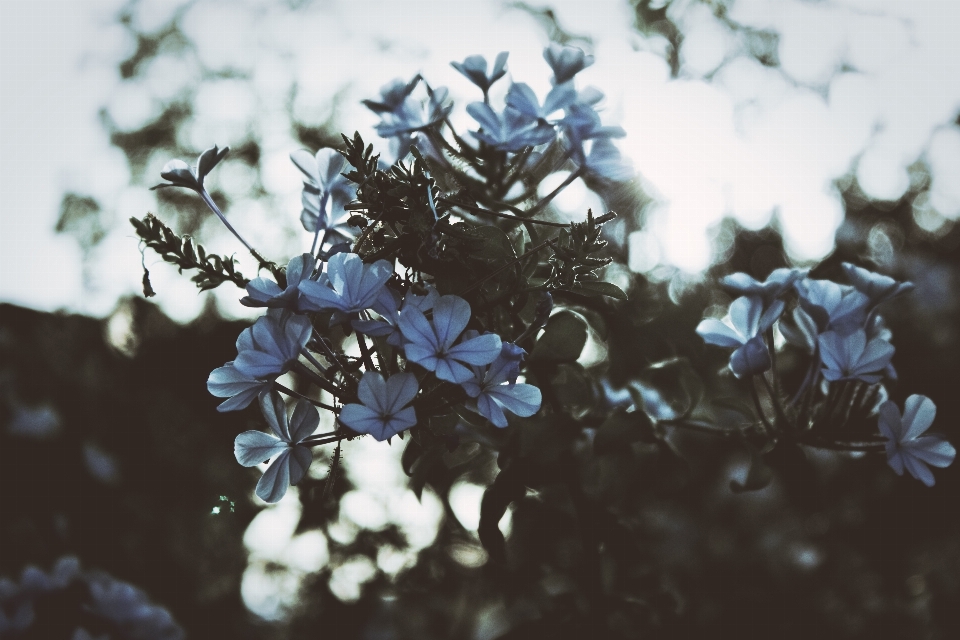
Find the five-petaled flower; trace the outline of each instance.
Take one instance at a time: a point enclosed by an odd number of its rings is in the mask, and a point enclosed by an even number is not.
[[[541,392],[537,387],[523,383],[516,383],[520,363],[525,354],[524,350],[511,343],[503,343],[501,352],[490,365],[483,367],[473,367],[473,377],[465,381],[461,385],[472,399],[467,406],[486,418],[497,427],[502,428],[508,425],[504,410],[522,417],[530,417],[539,410],[542,400]],[[466,332],[465,337],[471,337],[477,332]]]
[[[284,495],[290,485],[296,485],[304,476],[312,460],[312,451],[301,443],[315,431],[320,423],[317,409],[306,400],[301,400],[296,404],[292,417],[288,420],[286,408],[283,399],[276,391],[261,396],[260,405],[264,417],[276,436],[258,431],[246,431],[235,438],[235,457],[242,466],[251,467],[273,458],[272,462],[261,478],[256,488],[256,495],[269,504],[278,502]]]
[[[758,296],[742,296],[730,304],[729,319],[723,322],[714,318],[705,319],[698,326],[696,330],[706,343],[728,348],[737,347],[730,357],[729,366],[735,376],[740,377],[762,373],[771,367],[771,358],[762,334],[767,331],[780,316],[785,306],[783,301],[776,300],[765,310],[764,300]]]
[[[340,422],[356,432],[369,434],[379,441],[385,440],[417,424],[415,409],[407,405],[414,399],[418,391],[418,383],[415,375],[411,373],[397,373],[384,380],[380,373],[368,370],[363,376],[358,386],[358,397],[362,404],[348,404],[344,406],[339,415]]]
[[[405,355],[407,360],[434,372],[439,379],[451,382],[462,383],[472,378],[473,374],[466,365],[482,366],[493,362],[501,352],[501,338],[495,334],[481,335],[465,339],[458,344],[454,343],[466,327],[471,317],[471,309],[469,303],[454,294],[439,297],[434,307],[432,321],[428,320],[420,310],[414,307],[404,309],[400,315],[399,326],[405,340]]]
[[[258,396],[272,388],[274,384],[274,378],[259,379],[241,374],[236,368],[233,362],[228,362],[222,367],[216,369],[210,373],[207,383],[208,390],[214,397],[228,398],[217,407],[218,411],[223,412],[244,409]]]
[[[884,337],[875,337],[868,340],[865,330],[859,329],[847,335],[842,335],[832,330],[819,335],[818,340],[823,368],[822,372],[825,379],[832,381],[857,379],[872,384],[882,379],[885,368],[889,365],[895,349]]]
[[[327,273],[323,274],[320,281],[310,280],[302,280],[299,286],[302,294],[301,307],[307,310],[335,310],[339,316],[334,318],[333,323],[342,322],[350,316],[372,307],[378,298],[382,289],[393,273],[393,267],[386,260],[380,260],[372,264],[365,264],[359,255],[352,253],[338,253],[330,258],[327,267]]]
[[[239,374],[248,378],[259,379],[278,376],[288,371],[297,359],[309,340],[312,332],[312,325],[308,317],[296,315],[285,309],[270,309],[265,316],[260,317],[253,326],[246,329],[239,336],[236,345],[239,353],[233,364]]]
[[[355,195],[355,190],[341,173],[347,168],[346,159],[334,149],[324,148],[313,154],[303,149],[290,153],[291,160],[303,174],[302,207],[301,222],[305,230],[316,233],[323,232],[326,240],[334,244],[353,240],[357,230],[349,225],[350,213],[343,208]]]
[[[276,282],[268,278],[259,277],[252,280],[246,285],[247,296],[241,299],[241,304],[250,307],[288,308],[294,310],[298,309],[299,283],[303,280],[310,278],[316,264],[316,258],[311,254],[305,253],[290,260],[285,273],[287,286],[282,290]]]
[[[487,71],[487,61],[482,55],[473,55],[466,58],[463,63],[451,62],[452,66],[486,94],[490,86],[506,74],[506,64],[509,53],[504,51],[497,55],[492,70],[488,76]]]
[[[956,451],[952,444],[939,435],[923,435],[932,424],[936,414],[936,406],[928,397],[912,394],[905,402],[903,416],[894,402],[890,401],[885,402],[880,406],[878,425],[881,433],[887,439],[886,448],[888,463],[898,475],[902,475],[905,468],[913,477],[921,480],[927,487],[936,484],[933,474],[927,465],[943,468],[949,466],[955,458]]]

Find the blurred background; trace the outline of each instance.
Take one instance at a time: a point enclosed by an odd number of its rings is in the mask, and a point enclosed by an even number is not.
[[[239,305],[235,288],[204,293],[149,251],[142,257],[128,218],[150,212],[218,254],[237,254],[243,273],[256,271],[232,236],[195,199],[174,190],[150,191],[165,163],[217,144],[232,151],[207,182],[229,219],[269,258],[283,263],[313,240],[299,225],[301,179],[289,152],[338,145],[341,131],[377,144],[375,115],[359,104],[393,79],[421,74],[451,91],[459,131],[473,126],[463,107],[478,97],[449,61],[509,51],[508,76],[544,95],[550,84],[541,49],[552,41],[581,47],[597,59],[578,79],[605,92],[604,121],[627,129],[621,145],[638,176],[618,193],[597,195],[577,180],[556,200],[556,215],[570,219],[613,206],[621,215],[608,239],[618,260],[605,276],[629,290],[632,301],[603,316],[590,371],[619,385],[643,376],[644,367],[682,354],[704,378],[722,365],[693,332],[706,307],[725,303],[714,276],[740,270],[761,277],[777,266],[823,264],[823,277],[849,259],[915,282],[918,290],[889,310],[901,382],[894,395],[928,394],[940,408],[936,427],[958,443],[958,278],[960,234],[960,4],[933,0],[615,0],[532,2],[397,0],[0,0],[0,469],[0,574],[17,582],[28,565],[48,571],[66,554],[140,588],[192,637],[269,638],[407,638],[590,637],[566,616],[593,581],[632,603],[603,613],[606,626],[623,637],[701,635],[943,638],[960,637],[960,524],[956,467],[940,473],[934,490],[895,476],[881,459],[817,453],[809,487],[785,477],[755,494],[733,495],[726,483],[745,470],[742,452],[692,437],[679,444],[686,460],[603,458],[598,478],[581,478],[605,537],[599,557],[587,558],[575,531],[584,513],[548,483],[511,507],[500,524],[513,556],[508,570],[490,563],[477,538],[481,496],[498,471],[495,454],[478,451],[435,472],[418,500],[400,466],[401,447],[360,440],[345,445],[345,476],[331,502],[320,501],[327,465],[315,462],[308,480],[270,508],[253,496],[256,474],[234,463],[231,444],[237,432],[260,425],[256,412],[220,415],[204,387],[208,372],[233,357],[236,336],[258,313]],[[141,297],[142,264],[149,268],[156,298]]]

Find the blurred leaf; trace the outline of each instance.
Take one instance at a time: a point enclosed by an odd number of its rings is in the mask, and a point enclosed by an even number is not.
[[[525,494],[526,490],[513,466],[500,472],[494,482],[485,492],[481,502],[480,520],[478,531],[481,543],[489,555],[492,562],[503,565],[506,561],[506,553],[503,534],[499,529],[499,523],[511,503],[522,498]]]
[[[700,403],[704,393],[704,386],[699,376],[686,358],[674,358],[651,365],[647,368],[645,377],[649,385],[656,390],[679,418],[689,416]]]
[[[589,297],[606,296],[621,300],[628,300],[627,295],[617,286],[611,283],[603,281],[589,281],[579,280],[571,290],[575,293]]]
[[[763,489],[769,485],[773,478],[773,473],[759,452],[755,447],[748,445],[750,456],[750,467],[745,481],[742,483],[735,479],[730,481],[730,487],[733,492],[738,493]]]
[[[653,423],[647,414],[641,411],[637,411],[629,413],[620,410],[609,417],[599,428],[593,442],[594,452],[598,454],[614,453],[622,450],[634,442],[640,441],[651,442],[653,438]]]
[[[586,323],[579,317],[568,311],[560,311],[551,317],[547,323],[544,333],[537,342],[531,355],[532,360],[557,363],[564,362],[575,362],[579,357],[587,340],[587,330]]]

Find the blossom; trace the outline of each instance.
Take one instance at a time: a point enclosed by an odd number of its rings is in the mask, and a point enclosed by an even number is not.
[[[933,486],[935,482],[934,477],[927,465],[943,468],[949,466],[955,458],[956,451],[953,445],[942,437],[937,435],[923,435],[932,424],[936,413],[936,406],[928,397],[917,395],[912,395],[905,401],[903,417],[894,402],[886,401],[879,408],[878,426],[882,435],[887,439],[886,448],[888,463],[898,475],[902,475],[905,468],[914,477],[920,480],[927,486]]]
[[[299,286],[304,298],[301,302],[302,307],[308,310],[334,310],[344,314],[354,314],[369,308],[374,304],[386,282],[393,273],[393,267],[384,259],[371,264],[364,264],[359,255],[352,253],[339,253],[330,257],[327,267],[327,272],[321,281],[303,280]]]
[[[355,195],[355,190],[351,188],[350,183],[341,173],[347,166],[346,159],[338,152],[333,149],[325,148],[314,154],[302,149],[291,153],[290,159],[304,175],[302,195],[301,199],[303,208],[300,219],[305,230],[312,232],[324,231],[327,239],[334,244],[345,241],[352,241],[356,234],[354,228],[349,225],[350,213],[343,208]]]
[[[760,374],[771,367],[771,359],[762,334],[773,325],[784,309],[784,301],[776,301],[765,310],[763,299],[758,296],[742,296],[730,304],[729,317],[724,323],[714,318],[704,319],[698,326],[696,330],[706,343],[726,347],[737,347],[730,357],[729,365],[731,370],[738,378],[747,375]]]
[[[379,315],[381,319],[371,320],[353,320],[352,325],[354,329],[369,336],[380,337],[386,336],[386,343],[399,348],[403,346],[403,339],[399,327],[399,319],[403,309],[410,307],[415,307],[424,313],[432,309],[440,296],[436,289],[432,287],[428,287],[425,295],[417,295],[413,290],[408,290],[402,301],[402,306],[399,294],[385,286],[371,308]]]
[[[523,383],[516,383],[520,363],[525,354],[523,349],[512,343],[503,343],[500,353],[492,363],[485,367],[472,367],[474,376],[460,384],[473,400],[466,406],[489,420],[497,427],[502,428],[508,426],[504,410],[522,417],[529,417],[539,410],[542,399],[540,390],[535,386]],[[478,332],[465,332],[465,338],[470,338]]]
[[[238,355],[234,362],[234,366],[238,374],[250,379],[263,379],[285,373],[298,358],[300,353],[309,340],[312,332],[312,325],[308,317],[294,314],[287,310],[270,309],[265,316],[260,317],[253,326],[246,329],[238,336],[237,344]]]
[[[729,291],[739,296],[746,295],[757,295],[762,297],[768,302],[780,296],[793,287],[794,283],[801,278],[805,277],[809,269],[779,268],[773,270],[762,283],[745,273],[739,272],[728,275],[721,280],[721,285]]]
[[[491,72],[487,76],[487,61],[483,56],[477,55],[469,56],[462,63],[450,62],[452,66],[486,94],[490,86],[506,74],[506,64],[509,52],[502,52],[497,55]]]
[[[585,53],[579,48],[552,43],[543,52],[544,58],[550,66],[554,73],[553,84],[562,84],[573,78],[576,74],[594,63],[594,57]]]
[[[885,301],[914,289],[914,285],[909,282],[899,282],[888,276],[876,273],[846,262],[841,265],[853,286],[868,297],[872,305],[875,306]]]
[[[291,484],[296,485],[303,477],[312,461],[312,451],[301,443],[316,430],[319,424],[319,415],[316,408],[306,400],[299,400],[289,421],[283,399],[278,392],[273,391],[260,397],[260,406],[264,417],[276,436],[259,431],[246,431],[235,438],[235,457],[242,466],[251,467],[273,458],[272,462],[261,478],[256,488],[256,495],[269,504],[278,502]]]
[[[285,272],[287,284],[286,289],[281,289],[276,282],[267,278],[259,277],[252,280],[247,284],[246,289],[248,295],[240,300],[241,304],[250,307],[266,307],[277,308],[284,307],[296,310],[299,294],[299,284],[302,280],[311,278],[317,259],[310,253],[305,253],[290,260]]]
[[[214,397],[229,398],[216,407],[218,411],[223,412],[244,409],[258,396],[273,387],[274,378],[259,379],[246,376],[238,372],[233,362],[228,362],[223,366],[212,371],[208,378],[207,385],[208,390]]]
[[[358,386],[358,397],[362,404],[346,404],[339,415],[340,422],[356,432],[369,434],[379,441],[383,441],[416,424],[417,420],[414,408],[407,406],[414,398],[418,391],[418,383],[415,375],[411,373],[397,373],[385,380],[379,372],[369,370],[363,376]]]
[[[404,82],[400,77],[395,79],[381,87],[380,91],[381,97],[381,101],[365,100],[362,101],[363,104],[376,113],[380,114],[392,112],[398,109],[412,92],[421,79],[419,75],[408,82]]]
[[[481,130],[470,133],[477,139],[495,148],[506,151],[515,152],[525,147],[535,146],[549,142],[556,136],[556,131],[552,126],[529,116],[509,106],[499,115],[488,105],[482,102],[475,102],[467,106],[467,111],[481,126]]]
[[[405,355],[407,360],[434,372],[439,379],[457,383],[465,382],[474,376],[466,364],[477,366],[491,364],[501,352],[501,339],[495,334],[481,335],[466,339],[454,346],[455,342],[470,321],[471,311],[469,303],[454,294],[439,297],[434,307],[432,321],[428,321],[420,310],[413,307],[402,310],[399,321],[399,327],[405,340]]]
[[[866,333],[863,329],[859,329],[845,336],[832,330],[819,335],[818,342],[820,349],[820,357],[823,363],[823,377],[829,381],[848,380],[856,379],[873,384],[882,379],[884,369],[889,365],[895,349],[884,337],[876,337],[868,340]]]
[[[630,179],[634,175],[634,171],[629,161],[624,159],[618,148],[607,138],[593,140],[590,152],[583,161],[583,165],[592,175],[614,181],[622,181]]]
[[[841,285],[828,280],[818,280],[804,278],[796,281],[794,285],[799,295],[800,304],[817,325],[820,332],[832,330],[845,334],[864,326],[870,301],[868,297],[851,286]]]
[[[585,158],[585,152],[583,146],[583,141],[624,137],[626,133],[620,126],[602,126],[599,115],[590,104],[578,101],[566,106],[565,115],[558,123],[563,132],[566,144],[574,158],[582,164]]]
[[[573,103],[577,98],[577,93],[571,83],[566,83],[555,86],[547,95],[542,108],[533,90],[526,83],[513,83],[508,91],[506,98],[506,104],[520,113],[533,120],[545,122],[547,117]]]
[[[200,153],[196,166],[191,168],[183,160],[175,159],[167,162],[161,171],[161,177],[169,182],[157,185],[151,189],[157,189],[169,187],[182,187],[200,193],[204,191],[203,182],[206,175],[229,153],[229,147],[219,149],[216,145]]]

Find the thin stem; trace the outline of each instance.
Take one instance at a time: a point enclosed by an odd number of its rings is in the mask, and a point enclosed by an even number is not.
[[[824,441],[812,439],[813,440],[801,441],[801,444],[813,447],[832,450],[843,451],[880,452],[885,451],[885,443],[881,442],[839,442],[823,440]]]
[[[276,389],[285,394],[305,400],[316,406],[330,411],[335,413],[339,413],[340,409],[311,398],[305,395],[288,388],[277,382],[274,383]]]
[[[786,426],[792,426],[785,413],[780,403],[779,396],[775,394],[775,390],[771,386],[765,375],[761,374],[760,378],[770,398],[773,405],[776,417],[779,422]]]
[[[304,348],[301,352],[312,365],[318,369],[321,373],[326,374],[329,367],[325,367],[318,362],[308,350]]]
[[[331,437],[333,436],[342,435],[340,432],[335,430],[335,431],[318,434],[310,435],[301,442],[306,441],[314,440]]]
[[[357,331],[355,332],[363,361],[365,367],[367,371],[374,371],[375,369],[372,359],[370,350],[362,333]]]
[[[748,383],[749,385],[752,399],[759,417],[766,428],[772,433],[775,431],[774,427],[769,421],[764,412],[760,401],[759,395],[757,391],[755,382],[751,379]]]
[[[479,213],[493,216],[515,221],[526,224],[527,223],[560,228],[567,228],[571,225],[567,223],[561,223],[522,217],[503,213],[451,200],[447,198],[440,198],[448,204],[465,209],[474,213]]]
[[[228,229],[247,249],[251,254],[260,264],[261,267],[270,263],[246,241],[229,222],[205,188],[198,192],[203,201]]]
[[[584,168],[580,167],[569,175],[560,185],[528,211],[526,213],[531,216],[545,208],[561,191],[584,173]]]
[[[348,371],[326,343],[326,342],[321,336],[317,336],[316,342],[320,344],[325,356],[331,364],[348,376],[352,378],[355,382],[359,382],[359,380],[353,373]]]
[[[340,396],[344,392],[340,388],[336,386],[331,382],[321,377],[315,372],[307,367],[302,363],[298,361],[293,365],[298,371],[306,376],[315,384],[322,389],[327,391],[335,396]]]

